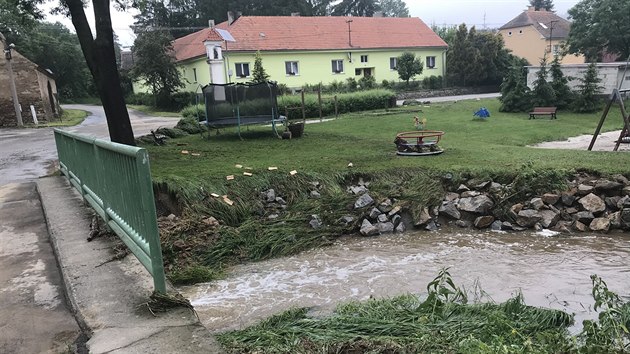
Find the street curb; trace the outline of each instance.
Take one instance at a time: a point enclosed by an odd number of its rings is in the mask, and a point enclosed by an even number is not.
[[[146,304],[153,289],[152,278],[136,258],[130,255],[121,260],[110,261],[112,257],[112,241],[100,238],[87,242],[92,211],[85,206],[79,194],[69,185],[64,177],[49,177],[38,180],[37,185],[53,248],[62,277],[69,303],[80,327],[89,338],[86,345],[90,353],[217,353],[222,351],[209,331],[203,327],[194,313],[188,309],[176,309],[154,316],[148,309]]]

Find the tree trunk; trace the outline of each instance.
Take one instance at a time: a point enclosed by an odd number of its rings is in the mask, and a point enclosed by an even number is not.
[[[111,141],[128,145],[136,145],[120,82],[120,78],[116,62],[114,47],[113,31],[111,23],[110,6],[109,0],[92,0],[95,16],[96,38],[93,38],[91,30],[84,11],[82,0],[64,0],[69,10],[86,62],[95,82],[102,102],[106,117]]]

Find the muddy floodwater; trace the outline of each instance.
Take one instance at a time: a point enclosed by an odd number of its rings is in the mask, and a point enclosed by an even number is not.
[[[610,289],[621,295],[627,300],[630,293],[630,234],[600,235],[552,235],[548,233],[470,233],[451,230],[453,232],[414,232],[370,238],[347,238],[330,247],[307,252],[291,257],[234,267],[225,280],[181,288],[183,295],[192,301],[205,327],[214,332],[243,328],[269,316],[292,307],[310,307],[324,313],[333,309],[336,304],[353,300],[365,300],[371,297],[390,297],[406,293],[426,294],[426,286],[443,267],[448,267],[456,283],[472,293],[480,288],[496,302],[501,302],[521,290],[527,304],[565,310],[575,314],[578,327],[583,319],[597,317],[592,308],[590,274],[597,274],[607,282]]]

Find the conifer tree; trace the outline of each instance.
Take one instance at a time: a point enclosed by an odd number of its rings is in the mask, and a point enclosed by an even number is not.
[[[598,77],[596,64],[593,62],[589,64],[583,78],[577,79],[581,82],[578,86],[579,90],[574,106],[574,112],[589,113],[596,112],[599,108],[599,104],[598,106],[599,99],[598,95],[601,94],[601,88],[599,84],[602,80]]]
[[[530,91],[526,84],[526,80],[521,66],[513,65],[501,85],[501,95],[500,100],[502,104],[499,110],[503,112],[523,112],[527,111],[531,108],[530,97]]]
[[[573,94],[568,85],[568,79],[564,75],[561,69],[560,62],[560,57],[556,56],[552,62],[549,70],[551,75],[552,79],[551,85],[555,94],[556,100],[555,106],[560,109],[567,108],[571,103],[573,99]]]
[[[255,55],[254,70],[253,68],[252,77],[252,82],[255,83],[262,83],[268,81],[269,77],[269,76],[266,72],[262,64],[262,58],[260,54],[260,51],[257,51]]]
[[[533,84],[532,95],[532,105],[537,107],[556,106],[556,98],[555,93],[552,86],[547,80],[547,60],[545,55],[540,62],[540,68],[537,73],[537,77]]]

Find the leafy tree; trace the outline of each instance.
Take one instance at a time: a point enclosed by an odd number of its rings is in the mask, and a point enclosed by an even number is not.
[[[268,81],[269,77],[269,76],[266,72],[262,64],[262,58],[260,54],[260,51],[257,51],[255,55],[255,59],[254,66],[252,74],[252,82],[256,83],[260,83]]]
[[[4,34],[9,44],[10,43],[16,43],[16,38],[25,33],[25,31],[31,29],[35,25],[37,20],[43,18],[43,14],[38,10],[37,5],[42,1],[30,1],[0,0],[0,32]]]
[[[552,62],[549,70],[552,78],[551,86],[555,94],[556,99],[555,106],[561,109],[568,107],[572,100],[573,93],[571,91],[568,85],[568,79],[564,75],[561,69],[560,56],[555,56]]]
[[[537,79],[533,82],[532,97],[532,106],[554,106],[556,100],[555,93],[551,84],[547,80],[547,60],[545,55],[541,60],[540,65],[540,69],[537,73]]]
[[[453,25],[447,25],[439,26],[435,24],[433,24],[432,26],[431,24],[431,29],[443,40],[444,40],[450,47],[457,33],[458,27]]]
[[[602,80],[598,77],[596,64],[592,61],[589,65],[583,77],[578,79],[581,82],[578,86],[578,93],[574,103],[573,109],[575,112],[588,113],[596,112],[599,108],[598,104],[599,100],[598,95],[601,94],[601,88],[599,84]]]
[[[175,64],[175,58],[173,57],[172,38],[166,31],[152,31],[141,33],[134,42],[133,52],[135,60],[131,75],[137,79],[143,80],[151,89],[156,98],[156,106],[165,108],[169,108],[170,104],[171,96],[179,88],[184,86],[177,68]]]
[[[337,16],[349,16],[347,15],[369,17],[373,16],[375,12],[380,10],[380,6],[377,0],[340,0],[342,1],[332,7],[332,15]]]
[[[523,67],[518,65],[514,65],[510,69],[501,85],[501,97],[498,99],[502,102],[499,110],[503,112],[525,112],[531,108],[530,93],[529,89],[526,84],[526,79],[524,73]]]
[[[405,2],[401,0],[380,0],[380,6],[382,13],[383,11],[383,16],[388,17],[410,17],[409,11],[407,6]]]
[[[584,54],[588,61],[595,61],[601,58],[603,52],[617,55],[619,59],[626,59],[630,54],[630,1],[608,0],[582,0],[568,11],[570,18],[573,19],[567,42],[570,53]]]
[[[529,1],[530,5],[534,7],[536,11],[543,10],[548,11],[552,11],[554,7],[553,1],[551,0],[531,0]]]
[[[400,79],[406,81],[407,84],[409,84],[409,80],[415,76],[421,74],[423,71],[423,64],[420,59],[415,57],[415,54],[409,52],[405,52],[397,58],[397,71]]]

